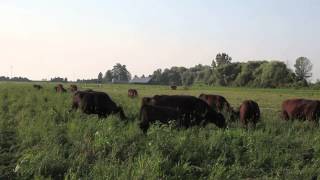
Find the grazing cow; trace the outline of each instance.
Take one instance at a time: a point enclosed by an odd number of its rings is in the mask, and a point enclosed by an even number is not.
[[[78,89],[77,85],[72,84],[71,86],[70,84],[70,91],[73,93],[77,91],[78,91]]]
[[[151,105],[152,103],[152,97],[143,97],[141,102],[141,106],[146,105]]]
[[[140,110],[140,121],[139,126],[141,130],[145,133],[146,133],[150,125],[150,123],[154,123],[157,120],[164,124],[168,124],[168,123],[170,120],[181,121],[181,115],[179,111],[177,109],[168,107],[159,106],[143,105]]]
[[[40,90],[44,88],[40,85],[35,84],[35,85],[32,86],[35,88],[35,89]]]
[[[177,90],[177,86],[173,85],[169,87],[172,89],[170,90]]]
[[[290,120],[296,119],[314,121],[312,122],[318,123],[318,119],[320,116],[320,101],[316,100],[298,99],[291,99],[284,101],[282,104],[282,118],[286,120],[292,119]]]
[[[121,119],[126,119],[125,115],[123,111],[122,107],[117,106],[115,102],[111,100],[111,99],[108,94],[104,93],[105,92],[85,91],[76,91],[73,97],[72,108],[74,110],[80,108],[84,113],[89,114],[96,114],[100,117],[106,117],[111,114],[115,114],[119,113]]]
[[[226,99],[225,97],[219,95],[205,94],[200,94],[199,97],[199,99],[201,99],[204,101],[211,107],[218,112],[221,113],[225,111],[229,113],[230,115],[230,119],[235,121],[237,114],[233,109],[229,103]]]
[[[232,108],[229,103],[226,99],[225,97],[218,95],[204,94],[200,94],[199,98],[206,102],[208,105],[214,109],[219,112],[223,112],[223,110],[225,110],[229,112],[232,112]]]
[[[138,96],[138,91],[135,89],[129,89],[128,92],[128,97],[129,97],[133,98]]]
[[[205,125],[208,123],[213,123],[217,125],[218,127],[222,128],[226,127],[226,125],[224,117],[219,113],[218,113],[211,108],[203,101],[197,98],[192,96],[174,95],[171,96],[167,95],[155,95],[155,96],[151,98],[147,98],[143,99],[143,105],[147,104],[148,105],[161,106],[173,108],[179,110],[183,117],[184,126],[187,127],[195,125],[201,125],[199,124]]]
[[[250,122],[255,128],[256,123],[260,120],[260,111],[259,106],[255,101],[249,100],[245,100],[240,106],[239,111],[240,121],[246,128]]]
[[[63,87],[63,85],[62,84],[58,84],[58,85],[54,87],[55,91],[59,93],[64,93],[68,91]]]

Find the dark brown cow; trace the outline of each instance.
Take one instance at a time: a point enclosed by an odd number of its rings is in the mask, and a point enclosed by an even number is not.
[[[70,84],[70,91],[74,93],[74,92],[78,91],[78,89],[77,85],[72,84],[71,86]]]
[[[232,108],[229,103],[226,99],[225,97],[219,95],[205,94],[200,94],[199,98],[206,102],[208,105],[214,109],[219,112],[223,112],[225,109],[228,112],[232,112],[233,109]]]
[[[59,93],[63,93],[68,91],[63,87],[63,85],[62,84],[58,84],[58,85],[54,87],[55,91]]]
[[[240,105],[239,112],[240,121],[246,128],[250,122],[255,128],[257,122],[260,120],[260,112],[259,105],[254,101],[250,100],[246,100]]]
[[[225,97],[219,95],[207,94],[200,94],[199,97],[199,99],[201,99],[204,101],[211,107],[215,110],[220,113],[226,112],[229,113],[230,117],[231,122],[232,121],[236,120],[237,116],[237,112],[234,111],[234,110],[226,99]]]
[[[179,111],[177,109],[168,107],[159,106],[143,105],[140,110],[140,121],[139,126],[141,130],[145,133],[146,133],[151,123],[153,123],[157,120],[164,124],[166,124],[171,120],[173,120],[181,122],[181,115]]]
[[[129,89],[128,92],[128,97],[129,97],[133,98],[138,96],[138,91],[135,89]]]
[[[282,104],[282,118],[286,120],[295,120],[293,119],[305,120],[314,121],[312,122],[318,123],[318,119],[320,116],[320,101],[316,100],[298,99],[291,99],[284,101]]]
[[[201,100],[197,98],[192,96],[174,95],[168,96],[170,95],[155,95],[155,96],[151,98],[147,98],[143,99],[143,105],[148,104],[146,105],[161,106],[166,107],[173,108],[180,111],[179,112],[183,115],[183,122],[184,122],[183,126],[186,127],[197,125],[205,125],[208,123],[213,123],[217,125],[218,127],[222,128],[226,127],[226,125],[224,117],[219,113],[218,113],[208,106],[208,104]]]
[[[117,104],[113,101],[112,101],[108,94],[104,93],[105,92],[87,91],[76,91],[73,97],[72,108],[74,110],[80,108],[84,113],[89,114],[96,114],[100,117],[106,117],[111,114],[114,114],[119,113],[121,119],[126,119],[125,115],[122,108],[116,105]]]
[[[177,86],[173,85],[169,87],[172,89],[170,90],[177,90]]]
[[[36,85],[33,85],[34,88],[40,90],[44,88],[40,85],[34,84]]]

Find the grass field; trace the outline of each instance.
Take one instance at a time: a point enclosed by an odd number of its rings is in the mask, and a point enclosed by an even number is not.
[[[314,127],[311,123],[298,121],[290,122],[284,122],[279,117],[280,104],[286,98],[301,97],[313,99],[320,99],[320,92],[309,90],[273,89],[220,88],[204,86],[193,87],[188,90],[180,89],[176,91],[169,90],[168,86],[106,85],[99,87],[95,85],[80,86],[84,89],[89,88],[107,92],[116,102],[122,106],[129,120],[125,122],[120,120],[117,116],[111,116],[106,119],[100,119],[94,115],[86,115],[79,112],[69,112],[71,105],[71,93],[57,94],[53,91],[53,84],[42,84],[46,88],[40,91],[33,89],[32,84],[24,83],[0,83],[0,179],[41,179],[45,178],[60,179],[187,179],[310,179],[320,176],[320,132],[319,127]],[[197,96],[201,93],[219,94],[224,96],[236,108],[243,100],[252,99],[258,102],[262,111],[262,120],[255,129],[245,130],[236,122],[230,124],[228,130],[220,130],[212,124],[204,128],[195,127],[188,129],[176,129],[169,126],[153,125],[145,136],[139,129],[137,124],[141,97],[159,94],[185,94]],[[140,97],[132,100],[127,97],[127,91],[129,87],[138,89]]]

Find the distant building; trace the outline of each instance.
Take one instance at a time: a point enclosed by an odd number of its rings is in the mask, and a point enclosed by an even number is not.
[[[125,84],[130,83],[128,81],[124,81],[118,80],[114,78],[112,80],[113,85],[114,84]]]
[[[136,84],[150,84],[150,83],[152,79],[152,77],[139,78],[137,77],[135,78],[133,78],[133,79],[129,81],[129,83]]]

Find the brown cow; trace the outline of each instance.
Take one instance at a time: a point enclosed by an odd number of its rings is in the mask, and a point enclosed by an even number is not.
[[[77,91],[78,91],[78,89],[77,85],[72,84],[71,86],[70,84],[70,91],[73,93]]]
[[[234,110],[226,99],[225,97],[219,95],[207,94],[200,94],[199,97],[199,99],[201,99],[204,101],[211,107],[215,110],[220,113],[226,112],[229,113],[230,117],[230,120],[234,121],[235,120],[237,116],[237,112]]]
[[[250,122],[255,128],[257,122],[260,120],[260,111],[259,106],[255,101],[249,100],[247,100],[241,103],[243,104],[240,105],[239,112],[240,121],[246,128]]]
[[[232,108],[229,103],[226,99],[225,97],[219,95],[205,94],[200,94],[199,98],[206,102],[208,105],[214,109],[219,112],[223,112],[223,110],[225,110],[229,112],[232,112]]]
[[[282,104],[282,118],[286,120],[292,119],[291,120],[297,119],[302,120],[307,120],[312,121],[318,124],[318,119],[320,116],[320,101],[316,100],[298,99],[291,99],[284,101]]]
[[[177,90],[177,86],[173,85],[169,87],[172,89],[170,90]]]
[[[121,119],[126,119],[126,117],[123,111],[122,107],[117,106],[115,102],[109,97],[109,95],[103,92],[89,91],[76,91],[73,97],[72,106],[72,110],[75,110],[79,108],[85,113],[88,114],[96,114],[100,117],[106,117],[111,114],[114,114],[119,113]]]
[[[133,98],[138,96],[138,91],[135,89],[129,89],[128,92],[128,97],[129,97]]]
[[[219,128],[225,128],[226,124],[225,120],[222,114],[216,112],[214,109],[210,108],[208,104],[201,100],[197,98],[192,96],[176,95],[156,95],[151,98],[143,98],[142,103],[144,105],[162,106],[176,109],[184,116],[183,122],[184,122],[183,126],[186,127],[197,125],[205,125],[208,123],[212,123],[216,124]]]
[[[145,133],[146,133],[150,125],[150,123],[153,123],[157,120],[164,124],[168,124],[170,120],[181,122],[181,118],[182,118],[180,113],[177,109],[168,107],[159,106],[143,105],[140,109],[140,121],[139,126],[141,130]]]
[[[40,85],[34,84],[33,87],[38,90],[40,90],[44,88]]]
[[[64,88],[62,84],[58,84],[58,85],[54,87],[55,91],[59,93],[62,93],[67,92],[65,88]]]

